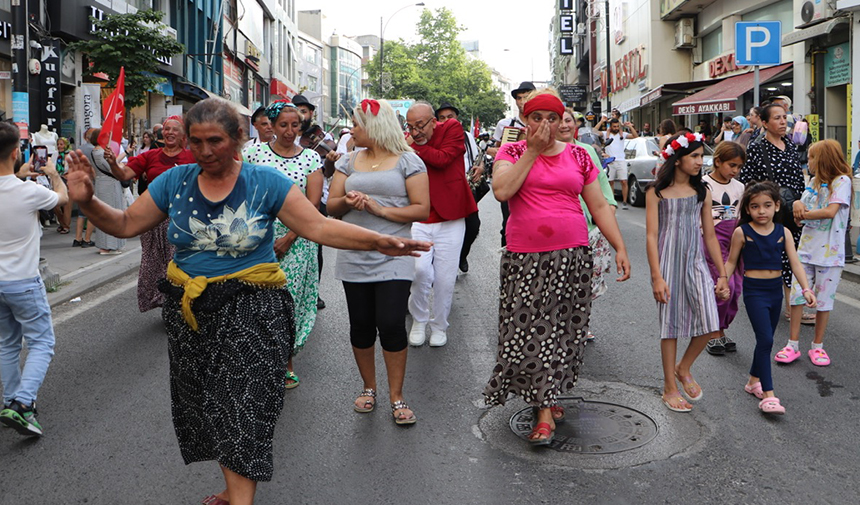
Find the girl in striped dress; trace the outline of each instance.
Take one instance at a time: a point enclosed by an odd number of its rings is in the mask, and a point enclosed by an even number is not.
[[[692,402],[702,398],[703,391],[689,372],[695,360],[710,340],[719,336],[720,325],[714,291],[722,299],[729,298],[729,290],[720,248],[715,233],[712,217],[710,192],[702,180],[703,150],[703,137],[698,132],[670,137],[662,153],[663,164],[656,179],[646,191],[647,254],[651,273],[653,294],[658,304],[661,333],[661,350],[664,375],[663,403],[673,412],[691,412],[691,404],[681,396],[675,381],[680,383],[688,400]],[[704,255],[702,239],[719,272],[716,288],[711,277]],[[680,361],[676,363],[677,338],[689,338],[690,342]]]

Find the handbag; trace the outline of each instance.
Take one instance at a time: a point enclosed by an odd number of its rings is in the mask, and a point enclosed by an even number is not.
[[[801,231],[801,226],[795,222],[793,212],[793,206],[794,202],[799,200],[800,196],[790,187],[779,185],[780,205],[780,210],[774,217],[774,222],[778,222],[795,234]],[[768,180],[775,182],[771,168],[768,166],[766,169]]]

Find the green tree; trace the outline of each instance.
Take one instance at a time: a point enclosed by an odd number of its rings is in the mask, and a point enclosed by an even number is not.
[[[436,106],[446,100],[460,109],[460,119],[467,123],[472,117],[479,118],[484,125],[491,125],[504,117],[507,108],[501,91],[493,87],[491,70],[485,62],[468,56],[457,39],[464,28],[458,24],[452,12],[445,7],[432,12],[425,9],[416,28],[419,39],[415,44],[402,41],[386,41],[384,48],[384,73],[387,78],[381,81],[379,53],[369,63],[371,79],[374,83],[371,87],[371,92],[378,97],[390,99],[412,98],[425,100]],[[381,86],[390,82],[390,87]]]
[[[115,14],[106,16],[103,20],[90,18],[95,27],[94,40],[79,41],[69,44],[70,48],[84,53],[92,64],[86,71],[89,75],[102,72],[109,76],[111,85],[115,87],[121,66],[126,68],[125,87],[126,91],[125,104],[128,109],[145,104],[145,92],[155,89],[157,84],[166,80],[150,75],[159,69],[159,59],[169,58],[185,51],[184,46],[169,36],[163,34],[160,29],[166,26],[161,21],[164,14],[160,11],[145,10],[130,14]]]

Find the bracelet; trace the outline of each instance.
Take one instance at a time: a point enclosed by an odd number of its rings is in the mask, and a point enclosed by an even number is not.
[[[729,278],[725,275],[721,275],[723,276],[718,276],[718,280],[720,278],[727,278],[725,279]]]
[[[812,289],[808,288],[802,290],[801,294],[806,294],[808,292],[814,294],[814,291]]]

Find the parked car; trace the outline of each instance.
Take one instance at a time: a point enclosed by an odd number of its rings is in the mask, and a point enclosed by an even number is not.
[[[640,137],[625,140],[625,157],[628,169],[628,204],[638,207],[645,207],[645,187],[655,179],[659,150],[657,137]],[[713,167],[713,149],[705,144],[705,151],[703,171],[707,174]]]

